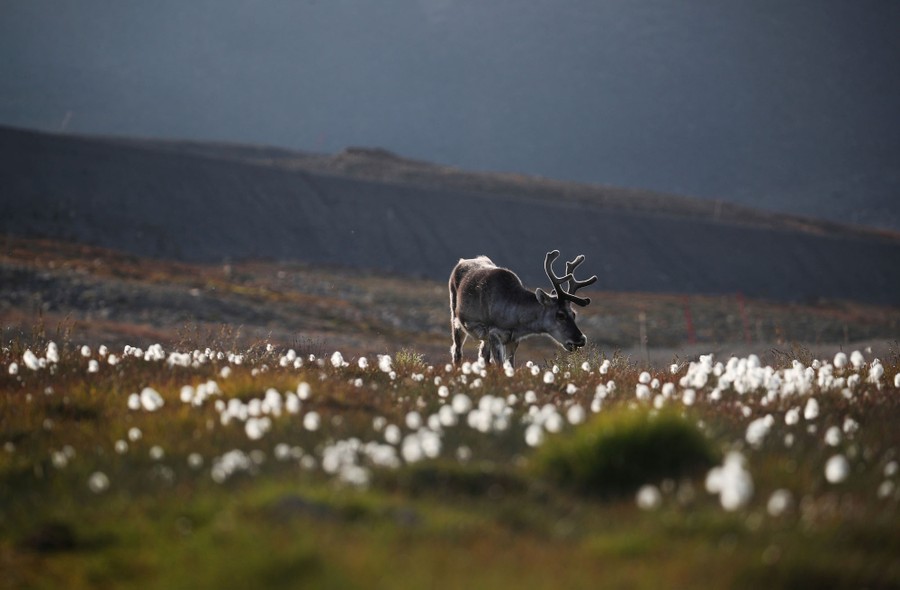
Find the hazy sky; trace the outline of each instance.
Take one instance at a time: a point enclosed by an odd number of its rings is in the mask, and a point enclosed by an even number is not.
[[[892,214],[900,182],[900,3],[895,0],[680,0],[377,0],[3,0],[0,4],[0,123],[48,130],[250,142],[329,152],[351,145],[380,146],[411,157],[475,169],[515,171],[552,177],[753,201],[768,206],[815,208],[818,199],[834,202],[854,198],[881,217]]]

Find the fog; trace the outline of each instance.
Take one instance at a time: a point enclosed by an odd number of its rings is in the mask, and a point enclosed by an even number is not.
[[[269,0],[113,1],[5,0],[0,8],[0,124],[64,132],[251,142],[329,153],[354,145],[383,147],[405,156],[476,170],[497,170],[733,200],[772,209],[900,229],[897,194],[900,183],[900,3],[889,1],[800,0],[646,1],[381,0],[377,2]]]

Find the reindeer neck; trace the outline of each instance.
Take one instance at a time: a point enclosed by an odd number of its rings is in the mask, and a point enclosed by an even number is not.
[[[520,323],[514,331],[513,339],[518,340],[533,335],[537,335],[546,333],[542,319],[544,313],[544,309],[531,292],[528,292],[528,296],[523,298],[519,301],[518,312]]]

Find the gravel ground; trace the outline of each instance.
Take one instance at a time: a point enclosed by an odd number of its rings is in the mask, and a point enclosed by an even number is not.
[[[232,339],[244,345],[264,337],[279,345],[323,353],[339,349],[350,355],[395,352],[407,347],[423,353],[431,362],[443,362],[449,354],[449,315],[445,283],[441,282],[292,264],[263,262],[222,265],[195,265],[136,258],[107,250],[46,241],[9,239],[0,261],[0,323],[4,340],[30,336],[41,322],[50,336],[57,331],[69,331],[76,342],[116,344],[149,344],[148,338],[170,343],[213,338]],[[598,351],[609,356],[618,351],[638,362],[667,363],[675,358],[689,359],[706,352],[772,355],[872,346],[876,352],[889,353],[900,330],[900,309],[851,304],[789,305],[736,297],[711,297],[592,292],[593,304],[581,311],[578,322]],[[537,338],[524,342],[519,359],[540,361],[557,354],[549,339]],[[477,344],[469,341],[465,355],[475,357]],[[642,323],[647,346],[641,346]]]

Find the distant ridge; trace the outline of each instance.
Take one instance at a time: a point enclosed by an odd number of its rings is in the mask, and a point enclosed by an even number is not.
[[[258,146],[56,135],[0,127],[0,232],[14,235],[66,239],[154,257],[203,262],[259,258],[298,261],[445,279],[457,258],[484,254],[517,271],[529,287],[544,284],[542,262],[545,251],[558,247],[566,257],[586,253],[586,269],[600,275],[600,290],[719,294],[736,293],[776,300],[846,299],[900,306],[900,239],[892,233],[772,214],[693,198],[503,174],[474,173],[407,159],[379,149],[351,148],[334,155],[311,154]]]
[[[383,148],[351,146],[336,154],[320,154],[272,147],[210,142],[117,138],[107,138],[117,144],[164,150],[171,152],[234,160],[290,170],[297,170],[359,179],[437,189],[458,189],[470,192],[494,193],[517,198],[563,199],[629,210],[690,216],[775,229],[791,229],[821,233],[861,234],[869,236],[880,234],[893,238],[900,238],[900,234],[881,228],[872,228],[750,208],[732,202],[661,193],[653,191],[549,179],[515,173],[493,172],[475,172],[404,157]]]

